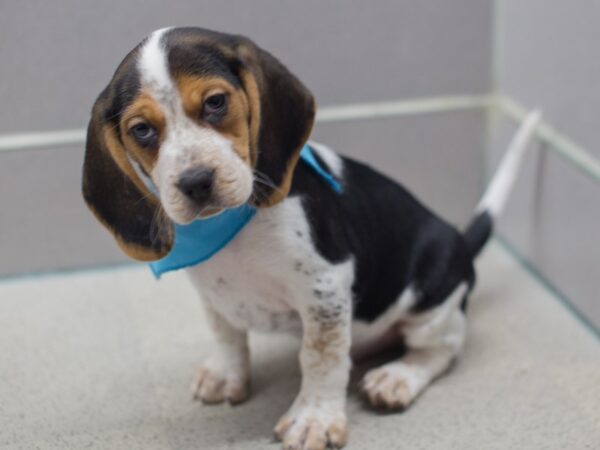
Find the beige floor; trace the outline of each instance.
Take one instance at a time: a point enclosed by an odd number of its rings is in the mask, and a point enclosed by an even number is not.
[[[299,382],[295,342],[285,337],[253,336],[253,398],[242,406],[203,406],[191,400],[189,386],[195,367],[210,345],[201,310],[184,276],[178,273],[156,283],[145,267],[129,267],[119,269],[11,280],[0,283],[0,447],[30,449],[247,449],[278,448],[271,438],[271,428],[293,398]],[[479,264],[480,284],[471,302],[468,346],[454,370],[431,387],[407,413],[379,415],[365,407],[352,388],[349,401],[350,449],[600,449],[600,342],[495,243],[486,251]]]

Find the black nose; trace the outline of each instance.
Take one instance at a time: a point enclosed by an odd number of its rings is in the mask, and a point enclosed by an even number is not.
[[[192,169],[188,170],[182,174],[177,184],[179,189],[187,196],[191,199],[199,202],[206,201],[210,196],[212,192],[214,174],[213,170],[203,168],[201,169]]]

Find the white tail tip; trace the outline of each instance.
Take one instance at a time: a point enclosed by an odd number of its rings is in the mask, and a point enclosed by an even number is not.
[[[494,175],[476,209],[476,212],[480,213],[487,210],[494,218],[501,212],[507,200],[521,165],[523,157],[530,141],[541,119],[541,113],[539,109],[535,109],[526,116],[522,124],[511,141]]]

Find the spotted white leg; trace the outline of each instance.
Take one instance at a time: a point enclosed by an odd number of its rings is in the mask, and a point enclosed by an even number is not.
[[[302,373],[301,390],[289,410],[279,421],[274,430],[276,436],[283,441],[283,447],[287,450],[303,449],[310,450],[322,450],[328,447],[340,448],[346,443],[346,416],[345,412],[346,392],[351,364],[349,354],[351,343],[351,312],[349,303],[333,302],[325,300],[318,304],[314,304],[301,313],[303,324],[303,334],[300,361]]]
[[[225,401],[235,404],[243,401],[248,397],[249,385],[249,350],[247,342],[247,333],[234,327],[206,301],[204,305],[209,326],[214,334],[215,344],[211,353],[203,364],[193,385],[194,398],[206,403],[219,403]]]
[[[459,306],[466,291],[466,285],[460,285],[443,304],[431,311],[407,319],[401,329],[408,351],[401,359],[369,371],[363,379],[362,388],[370,403],[374,406],[392,409],[404,409],[437,377],[446,371],[463,346],[465,335],[465,317]]]

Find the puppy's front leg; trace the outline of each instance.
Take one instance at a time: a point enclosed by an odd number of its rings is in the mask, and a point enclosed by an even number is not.
[[[282,440],[285,449],[323,450],[327,447],[341,448],[346,442],[346,416],[345,412],[346,392],[351,364],[349,354],[351,343],[351,308],[349,303],[327,299],[318,299],[300,313],[303,324],[303,335],[300,359],[302,374],[302,383],[300,392],[289,410],[280,420],[274,430],[277,437]]]
[[[193,386],[194,398],[201,400],[206,403],[218,403],[227,401],[233,404],[244,401],[248,396],[249,374],[249,350],[247,342],[247,333],[234,327],[210,305],[209,301],[203,301],[209,325],[215,337],[215,344],[209,356],[203,365]]]

